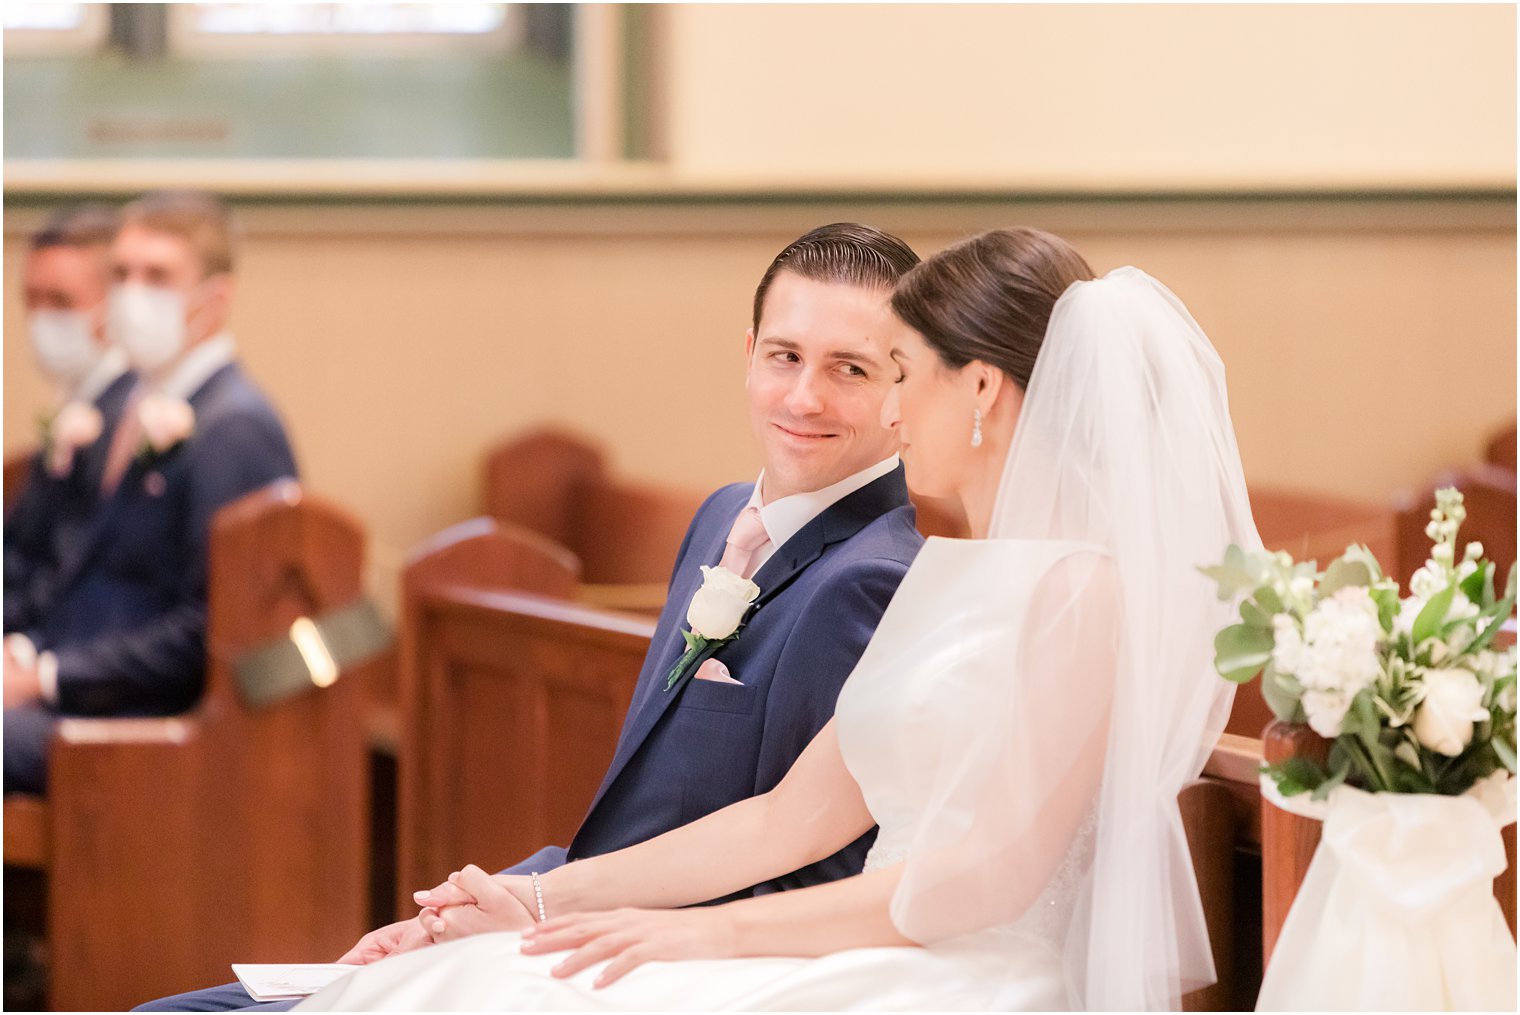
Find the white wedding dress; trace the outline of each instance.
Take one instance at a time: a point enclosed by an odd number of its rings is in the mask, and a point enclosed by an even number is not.
[[[922,946],[851,949],[816,958],[772,957],[648,963],[603,990],[591,987],[600,965],[563,980],[548,973],[565,955],[522,955],[517,934],[485,934],[387,959],[351,974],[308,1000],[299,1010],[803,1010],[1161,1008],[1176,1005],[1181,991],[1212,980],[1212,965],[1175,796],[1200,770],[1228,711],[1230,688],[1212,670],[1212,637],[1231,617],[1195,566],[1218,560],[1229,542],[1258,547],[1224,397],[1222,369],[1206,339],[1168,290],[1132,268],[1074,287],[1057,303],[1006,465],[989,540],[928,540],[839,697],[836,718],[840,751],[880,829],[865,869],[904,865],[890,908],[897,930]]]
[[[564,981],[547,973],[565,955],[523,956],[516,933],[486,934],[385,960],[334,985],[299,1009],[416,1010],[574,1010],[604,1008],[672,1010],[966,1009],[1051,1010],[1067,1005],[1061,979],[1061,941],[1083,877],[1091,830],[1089,821],[1036,906],[1006,925],[944,941],[932,948],[890,947],[848,950],[812,960],[784,957],[650,963],[603,990],[591,987],[600,965]],[[1022,625],[1008,623],[1012,614],[1026,615],[1035,581],[1065,557],[1094,557],[1092,549],[1068,542],[929,540],[883,618],[882,625],[841,694],[836,717],[841,751],[881,829],[866,862],[866,870],[905,861],[936,803],[936,773],[944,759],[965,752],[966,718],[1008,707],[997,679]],[[986,632],[987,637],[965,638],[967,628]]]

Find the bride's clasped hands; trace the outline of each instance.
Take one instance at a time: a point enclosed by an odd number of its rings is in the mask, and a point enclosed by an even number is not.
[[[537,907],[529,877],[490,874],[472,863],[452,875],[443,884],[413,896],[426,907],[418,918],[434,944],[492,931],[522,931],[522,952],[539,955],[569,950],[570,954],[550,971],[554,976],[569,977],[597,963],[608,962],[592,985],[607,986],[648,961],[735,957],[739,954],[737,929],[725,907],[660,910],[632,908],[565,914],[537,923],[529,906]]]

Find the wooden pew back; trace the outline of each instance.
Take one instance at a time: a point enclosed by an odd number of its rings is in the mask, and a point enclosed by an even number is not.
[[[484,513],[501,521],[534,531],[572,551],[583,561],[583,580],[591,585],[635,585],[651,587],[657,609],[687,526],[704,497],[701,493],[624,481],[610,476],[604,452],[592,442],[560,430],[546,427],[504,442],[487,455],[484,465]]]
[[[30,450],[6,456],[3,465],[3,488],[0,488],[0,498],[3,498],[3,509],[7,514],[19,497],[29,477],[34,451]]]
[[[320,617],[361,597],[362,531],[347,515],[286,480],[250,494],[218,512],[211,531],[207,683],[202,699],[190,714],[167,719],[67,719],[60,723],[50,764],[47,858],[49,873],[50,1002],[58,1009],[117,1010],[164,995],[228,979],[228,963],[334,958],[367,928],[368,790],[362,711],[368,665],[344,671],[335,682],[254,710],[243,703],[234,684],[233,663],[246,651],[287,635],[297,617]]]
[[[498,834],[509,834],[515,817],[500,798],[516,801],[514,793],[528,791],[529,770],[510,767],[522,761],[514,753],[530,742],[514,708],[538,709],[525,685],[507,683],[527,661],[512,645],[513,625],[496,625],[506,614],[477,607],[477,596],[492,604],[507,592],[537,594],[534,604],[567,599],[575,592],[581,564],[574,554],[539,535],[486,517],[459,524],[420,545],[413,551],[402,580],[401,696],[405,718],[399,769],[398,912],[412,913],[411,891],[437,883],[467,857],[488,865],[504,845]],[[552,783],[571,767],[547,773]],[[501,678],[499,663],[507,667],[507,677]]]

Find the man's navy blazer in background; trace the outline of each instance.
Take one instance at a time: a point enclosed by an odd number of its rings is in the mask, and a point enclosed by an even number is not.
[[[62,564],[56,594],[27,632],[39,650],[52,650],[58,657],[58,712],[77,715],[170,714],[188,709],[199,696],[204,679],[208,549],[211,518],[220,507],[277,479],[296,476],[294,458],[283,427],[268,400],[234,362],[215,371],[189,399],[195,417],[192,435],[160,456],[134,459],[82,538],[76,554]]]
[[[52,599],[61,562],[75,557],[88,526],[101,501],[100,484],[110,444],[126,401],[137,379],[128,371],[109,384],[92,403],[101,416],[102,431],[94,442],[77,450],[67,474],[55,477],[47,468],[44,448],[31,457],[26,482],[16,502],[4,519],[4,633],[25,629],[37,621],[39,607]]]
[[[667,675],[686,648],[681,634],[690,601],[702,582],[700,565],[720,562],[731,526],[752,495],[753,484],[738,484],[718,490],[699,509],[680,548],[669,590],[612,762],[593,803],[569,847],[546,847],[504,873],[544,872],[570,860],[603,854],[649,839],[736,802],[772,789],[834,712],[839,689],[856,664],[921,544],[901,466],[826,508],[773,553],[752,578],[762,591],[738,636],[715,653],[742,686],[691,678],[675,691],[664,691]],[[874,830],[833,856],[733,897],[812,885],[860,873]]]

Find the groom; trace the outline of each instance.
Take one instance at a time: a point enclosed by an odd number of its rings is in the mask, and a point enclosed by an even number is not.
[[[548,846],[503,873],[545,872],[566,862],[631,846],[775,786],[834,711],[836,698],[921,545],[897,453],[897,434],[882,425],[882,405],[898,375],[887,347],[891,287],[919,259],[901,240],[869,227],[845,223],[816,228],[784,249],[765,272],[755,294],[753,327],[746,335],[746,388],[752,425],[763,451],[764,469],[757,484],[735,484],[717,491],[699,508],[680,550],[663,609],[610,768],[570,846]],[[720,565],[754,582],[760,591],[740,633],[672,690],[666,679],[683,654],[687,609],[703,580],[702,565]],[[873,832],[831,857],[742,894],[757,894],[821,883],[860,872]],[[420,920],[413,917],[365,935],[340,961],[365,963],[432,943]],[[234,984],[160,1000],[138,1010],[226,1010],[253,1005],[247,994]],[[524,910],[513,926],[525,926],[534,918]]]

